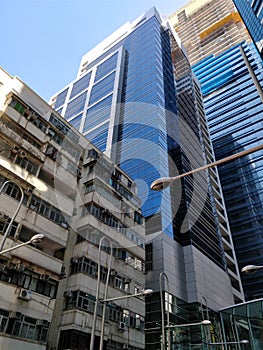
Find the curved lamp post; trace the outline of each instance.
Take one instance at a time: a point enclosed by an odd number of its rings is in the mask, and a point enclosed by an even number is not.
[[[90,350],[94,350],[94,344],[95,336],[96,324],[97,312],[99,300],[100,275],[101,259],[101,250],[103,241],[106,240],[108,241],[110,248],[110,256],[108,265],[108,269],[105,286],[104,296],[104,300],[106,300],[110,275],[111,263],[113,250],[111,241],[106,237],[104,236],[100,238],[99,244],[98,265],[97,283],[96,292],[93,320],[91,333],[90,346]],[[103,347],[104,328],[106,309],[106,304],[103,305],[102,320],[101,330],[100,343],[100,349],[104,348]]]
[[[184,177],[203,170],[213,167],[232,160],[249,154],[257,151],[263,149],[263,143],[262,145],[256,146],[247,150],[243,151],[211,163],[207,164],[203,166],[190,171],[179,175],[174,177],[166,177],[160,178],[152,182],[151,186],[150,187],[152,190],[159,191],[164,189],[170,186],[172,182]]]
[[[0,254],[1,255],[2,255],[11,251],[19,248],[29,244],[36,244],[41,242],[45,237],[45,235],[43,234],[37,234],[33,236],[31,236],[33,237],[29,240],[25,242],[9,248],[1,251]]]
[[[245,274],[254,273],[258,270],[263,269],[263,266],[259,265],[258,266],[256,265],[248,265],[244,267],[241,270],[241,272]]]
[[[244,339],[239,341],[221,342],[217,342],[213,343],[213,342],[208,343],[208,345],[224,345],[239,344],[248,344],[249,342],[249,340]]]
[[[4,245],[8,235],[10,233],[12,225],[21,207],[24,197],[24,192],[21,187],[14,182],[9,180],[6,180],[2,185],[0,189],[0,196],[5,186],[11,183],[15,184],[20,191],[21,193],[21,198],[17,207],[12,217],[4,234],[0,245],[0,251],[2,251]]]
[[[201,320],[203,321],[193,323],[189,323],[173,325],[166,326],[165,328],[173,329],[176,328],[184,327],[195,326],[202,325],[206,326],[211,325],[211,321],[209,320]],[[162,327],[153,327],[155,328],[150,328],[144,330],[146,331],[151,331],[158,330]]]
[[[205,325],[203,326],[211,325],[211,321],[209,320],[202,320],[202,321],[194,323],[179,324],[177,325],[170,325],[169,328],[177,328],[190,326]],[[167,326],[166,328],[168,328]]]
[[[163,295],[162,291],[163,293],[162,283],[163,277],[165,277],[167,285],[168,292],[169,294],[169,280],[167,275],[165,272],[161,272],[159,275],[159,285],[160,295],[161,313],[162,339],[161,345],[161,349],[164,350],[165,348],[166,343],[165,334],[165,325],[164,312]],[[168,350],[170,350],[170,334],[168,331],[168,338],[167,340]],[[167,325],[169,328],[169,307],[167,310]],[[169,299],[168,302],[169,304]]]
[[[151,289],[146,289],[141,292],[129,295],[125,295],[117,297],[109,298],[101,300],[100,301],[101,303],[105,303],[118,300],[131,298],[139,296],[144,296],[149,295],[153,293],[153,290]]]

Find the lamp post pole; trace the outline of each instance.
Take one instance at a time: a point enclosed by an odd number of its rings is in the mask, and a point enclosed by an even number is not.
[[[103,241],[106,240],[108,241],[110,248],[110,256],[108,266],[108,270],[106,280],[104,295],[104,299],[108,298],[107,297],[108,286],[109,282],[111,263],[113,249],[112,248],[112,244],[110,240],[106,237],[104,236],[100,238],[99,244],[98,265],[97,283],[96,292],[93,320],[91,333],[90,346],[90,350],[94,350],[94,345],[96,326],[97,311],[98,307],[99,299],[100,275],[101,259],[101,250]],[[106,306],[106,305],[103,305],[102,323],[101,326],[100,347],[101,350],[103,346],[104,327]]]
[[[6,180],[2,185],[0,189],[0,196],[2,192],[4,188],[4,187],[10,183],[12,183],[16,185],[20,191],[21,192],[21,196],[20,201],[7,227],[3,236],[0,246],[0,251],[2,251],[6,240],[9,233],[10,233],[12,225],[21,207],[24,197],[24,192],[21,187],[14,182],[9,180]]]
[[[263,149],[263,144],[262,144],[240,152],[224,158],[214,162],[206,164],[206,165],[200,167],[174,177],[166,177],[157,179],[153,181],[150,187],[152,190],[159,191],[166,188],[170,186],[172,182],[184,177],[195,173],[221,164],[252,153],[257,151]]]
[[[213,345],[211,346],[215,345],[216,346],[221,345],[225,347],[225,345],[233,345],[244,344],[248,344],[249,342],[249,340],[245,339],[238,341],[221,342],[214,342],[216,343],[211,342],[207,344],[209,345]]]
[[[165,350],[166,341],[165,326],[164,310],[163,295],[163,290],[162,285],[163,277],[165,278],[167,285],[168,293],[169,295],[169,280],[167,275],[165,272],[161,272],[159,275],[159,285],[160,295],[161,313],[162,337],[161,346],[162,350]],[[167,340],[168,350],[170,350],[170,333],[168,328],[168,335]],[[169,328],[169,301],[168,299],[167,318],[167,325]]]

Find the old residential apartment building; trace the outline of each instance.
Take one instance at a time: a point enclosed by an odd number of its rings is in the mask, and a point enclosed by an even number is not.
[[[144,224],[134,182],[91,144],[86,138],[76,131],[56,112],[17,77],[12,77],[1,68],[0,73],[0,177],[1,192],[0,213],[0,239],[3,245],[0,254],[0,348],[9,350],[78,349],[88,349],[91,337],[98,277],[100,281],[98,299],[126,296],[140,293],[144,288]],[[135,350],[144,349],[144,297],[137,297],[108,302],[105,309],[104,339],[108,349],[120,349],[127,348]],[[94,343],[98,349],[102,324],[103,303],[98,303]],[[44,238],[39,244],[27,243],[35,234],[44,234]],[[7,249],[23,243],[27,244],[7,253],[2,252]]]

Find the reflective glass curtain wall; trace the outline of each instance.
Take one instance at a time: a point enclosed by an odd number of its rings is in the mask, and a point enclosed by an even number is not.
[[[233,0],[234,3],[242,18],[257,49],[260,54],[263,60],[263,4],[261,0]]]
[[[205,106],[216,158],[220,159],[260,144],[263,140],[263,112],[262,93],[263,81],[263,67],[259,56],[253,44],[244,44],[242,46],[238,45],[216,57],[212,55],[193,67],[193,69],[200,81],[205,99]],[[232,233],[238,261],[240,269],[247,264],[263,265],[263,243],[262,236],[263,214],[263,152],[259,151],[218,167]],[[257,274],[241,275],[243,281],[244,291],[248,300],[263,296],[263,273],[258,270]],[[254,75],[249,73],[248,64],[253,69]]]

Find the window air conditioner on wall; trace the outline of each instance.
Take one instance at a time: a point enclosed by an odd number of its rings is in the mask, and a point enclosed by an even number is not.
[[[31,300],[31,293],[32,295],[31,291],[25,290],[26,289],[21,289],[18,296],[19,299],[23,299],[23,300],[27,301]]]
[[[119,322],[118,329],[122,331],[125,331],[125,323],[123,322]]]

